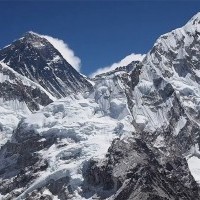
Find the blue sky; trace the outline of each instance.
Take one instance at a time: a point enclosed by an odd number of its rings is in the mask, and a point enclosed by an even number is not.
[[[119,61],[126,56],[132,53],[139,53],[144,54],[151,48],[157,38],[161,35],[183,25],[195,14],[200,11],[200,1],[183,1],[179,0],[175,1],[118,1],[61,1],[18,1],[14,1],[0,2],[0,6],[1,10],[0,15],[0,46],[1,48],[19,37],[29,30],[54,37],[64,40],[74,52],[81,60],[81,72],[87,75],[93,73],[98,68],[108,66],[115,62]]]

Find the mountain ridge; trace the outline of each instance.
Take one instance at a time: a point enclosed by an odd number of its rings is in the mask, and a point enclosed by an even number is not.
[[[64,97],[70,93],[74,92],[78,92],[86,90],[89,90],[91,86],[89,82],[81,75],[65,60],[61,54],[47,39],[43,37],[38,34],[31,32],[27,32],[24,36],[18,40],[15,40],[11,45],[6,47],[0,51],[0,59],[6,64],[22,75],[27,77],[33,81],[38,83],[46,90],[50,93],[57,98]]]
[[[23,118],[14,131],[10,140],[0,148],[0,192],[2,199],[15,199],[38,200],[42,198],[66,200],[102,199],[113,200],[196,200],[200,199],[199,176],[198,172],[199,168],[195,163],[199,163],[200,153],[200,129],[199,125],[200,101],[199,73],[200,47],[200,12],[183,27],[172,31],[159,37],[155,44],[142,61],[125,66],[95,77],[91,88],[79,94],[71,93],[65,97],[51,103],[38,111]]]

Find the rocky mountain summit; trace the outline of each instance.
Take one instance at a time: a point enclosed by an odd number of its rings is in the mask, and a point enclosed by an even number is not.
[[[40,35],[33,32],[27,32],[23,37],[15,41],[10,45],[6,47],[0,51],[0,60],[6,64],[17,72],[35,82],[41,85],[44,89],[50,93],[55,97],[59,98],[64,97],[72,93],[76,93],[87,90],[90,90],[91,84],[79,73],[66,61],[58,50],[44,37]]]
[[[15,129],[21,118],[22,118],[28,115],[32,112],[36,111],[47,105],[57,99],[75,93],[77,94],[82,92],[91,90],[92,85],[67,62],[56,48],[44,37],[32,32],[27,32],[23,37],[15,41],[11,44],[0,50],[0,95],[1,125],[1,140],[0,145],[6,141],[6,135],[10,135],[14,128]]]
[[[37,34],[29,33],[0,52],[3,89],[12,88],[13,97],[28,107],[29,111],[38,110],[37,112],[26,114],[14,130],[10,140],[3,145],[0,150],[0,199],[5,200],[19,199],[34,200],[44,199],[77,200],[95,199],[120,200],[200,200],[200,149],[200,129],[199,125],[200,103],[199,73],[200,47],[200,12],[184,26],[161,36],[141,62],[134,61],[127,66],[123,66],[111,71],[97,76],[89,82],[68,64],[61,55],[48,41]],[[21,81],[27,92],[24,97],[19,93]],[[6,92],[1,94],[3,99],[10,100]],[[63,78],[63,71],[67,73]]]

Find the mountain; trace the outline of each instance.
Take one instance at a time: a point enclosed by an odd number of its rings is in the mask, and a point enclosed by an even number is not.
[[[150,138],[154,146],[158,146],[163,149],[168,149],[167,151],[177,152],[187,156],[189,166],[193,168],[195,167],[190,165],[195,159],[197,169],[192,169],[192,173],[196,174],[196,170],[198,170],[199,154],[199,103],[200,88],[199,85],[199,61],[200,57],[199,53],[200,49],[200,40],[199,36],[200,32],[200,13],[198,13],[184,26],[169,33],[162,35],[156,42],[151,50],[143,61],[143,66],[139,78],[139,84],[136,85],[133,92],[134,105],[132,109],[133,116],[135,120],[136,125],[142,127],[142,131],[146,138]],[[199,182],[199,175],[195,176],[197,182]]]
[[[89,197],[95,196],[96,199],[133,200],[171,200],[177,199],[186,200],[199,199],[199,188],[192,176],[188,168],[186,160],[182,157],[175,154],[170,159],[170,156],[145,142],[143,139],[137,138],[130,138],[121,140],[118,138],[113,141],[104,160],[100,162],[97,160],[91,160],[86,171],[84,173],[85,181],[83,187],[87,192],[89,187],[91,191]]]
[[[57,98],[65,97],[72,93],[76,93],[91,89],[91,84],[79,73],[66,61],[58,50],[44,37],[35,33],[31,32],[27,32],[23,37],[15,41],[0,51],[0,60],[17,72],[42,86],[43,88]]]
[[[41,87],[40,85],[23,76],[16,72],[5,64],[0,61],[0,113],[1,111],[0,120],[0,130],[1,140],[0,145],[6,142],[11,135],[12,131],[16,128],[21,118],[24,117],[32,112],[40,109],[40,108],[49,104],[55,100],[55,98]]]
[[[110,199],[200,199],[198,185],[194,181],[189,172],[189,168],[197,183],[200,183],[199,174],[199,151],[199,99],[199,60],[200,42],[199,38],[200,30],[200,13],[198,13],[184,26],[160,37],[141,63],[132,71],[131,75],[129,99],[129,108],[133,117],[133,124],[136,130],[134,136],[138,140],[129,142],[122,140],[113,144],[109,150],[105,160],[98,162],[94,160],[90,166],[86,177],[90,176],[89,183],[92,185],[96,184],[97,188],[101,187],[100,194],[107,188],[107,183],[111,184],[110,189],[114,190]],[[174,182],[172,183],[168,180],[168,176]],[[179,189],[183,186],[188,189]],[[127,153],[132,150],[135,153]],[[160,172],[155,172],[158,168]],[[159,177],[161,172],[165,172]],[[169,190],[173,187],[173,192]],[[141,152],[145,154],[142,157]],[[122,167],[125,162],[126,166]],[[126,145],[128,146],[126,151]]]
[[[138,61],[133,61],[127,65],[125,66],[116,67],[114,70],[110,70],[107,72],[98,74],[93,78],[94,80],[100,77],[106,76],[104,77],[111,75],[111,74],[115,74],[119,73],[118,74],[121,72],[122,73],[126,72],[124,73],[129,73],[135,69],[136,67],[141,61],[137,60]]]
[[[0,78],[1,76],[0,85],[0,105],[1,115],[0,119],[1,133],[1,140],[0,144],[5,143],[14,129],[15,129],[20,119],[28,115],[32,112],[36,111],[52,102],[56,99],[74,93],[80,93],[86,90],[90,90],[92,88],[91,84],[68,63],[62,56],[60,52],[46,39],[44,37],[32,32],[28,32],[21,38],[15,41],[11,44],[0,50]]]
[[[128,71],[132,70],[132,65],[136,65],[135,64],[140,62],[144,59],[145,55],[146,54],[135,54],[133,53],[129,55],[124,58],[120,61],[112,64],[112,65],[105,67],[97,69],[96,71],[91,74],[90,75],[91,78],[94,78],[96,76],[100,76],[98,75],[109,73],[113,71],[119,71],[124,70],[128,72]]]
[[[0,159],[2,163],[0,168],[1,180],[0,192],[3,198],[12,199],[32,199],[47,198],[51,196],[57,197],[60,199],[66,199],[70,198],[77,199],[83,199],[82,194],[72,194],[79,188],[81,189],[83,180],[82,169],[84,162],[86,165],[92,156],[99,160],[103,158],[113,139],[119,137],[130,137],[135,128],[131,125],[132,117],[127,105],[126,90],[123,79],[119,76],[115,78],[115,75],[110,77],[106,76],[93,82],[93,90],[82,95],[72,95],[53,102],[39,111],[27,117],[20,122],[17,128],[14,132],[10,141],[3,146],[0,152]],[[11,181],[10,177],[13,177]]]
[[[0,189],[1,199],[20,199],[33,200],[46,199],[75,200],[96,199],[119,200],[200,200],[199,176],[200,151],[199,102],[199,92],[200,12],[184,26],[159,37],[153,47],[141,62],[133,62],[129,65],[97,76],[91,80],[92,87],[84,92],[77,94],[71,91],[66,97],[55,101],[22,119],[14,131],[10,140],[0,148]],[[49,85],[41,84],[44,88]],[[43,84],[48,80],[44,78]],[[3,61],[5,62],[6,52]]]

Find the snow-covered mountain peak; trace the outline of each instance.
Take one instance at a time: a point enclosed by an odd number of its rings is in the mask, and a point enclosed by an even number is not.
[[[39,38],[39,34],[35,32],[31,31],[27,31],[27,32],[23,34],[23,37],[29,38],[28,37],[38,36]]]
[[[42,87],[54,96],[58,98],[64,97],[71,93],[83,92],[83,91],[91,89],[91,84],[66,61],[58,50],[45,38],[36,33],[28,32],[20,39],[15,41],[10,45],[1,50],[0,51],[0,60],[17,72],[22,75],[41,85]]]
[[[97,70],[90,75],[91,78],[94,78],[96,76],[101,76],[103,74],[109,74],[111,72],[123,70],[128,72],[129,71],[134,68],[130,66],[134,66],[137,63],[141,62],[144,58],[147,55],[145,54],[137,54],[133,53],[129,55],[124,58],[120,61],[109,66],[97,69]]]
[[[47,43],[49,43],[48,40],[47,40],[39,35],[40,34],[35,33],[31,31],[28,32],[27,31],[21,39],[24,43],[28,44],[32,44],[33,46],[33,47],[37,48],[44,47],[47,45],[51,45]]]
[[[190,152],[190,148],[198,144],[200,122],[199,118],[200,112],[200,85],[200,34],[199,13],[184,26],[174,30],[159,37],[153,47],[142,62],[142,67],[139,73],[133,73],[132,80],[134,88],[133,89],[133,106],[132,110],[135,126],[138,127],[138,131],[146,132],[147,134],[146,139],[152,138],[151,139],[156,147],[163,148],[168,148],[171,144],[171,140],[175,140],[180,152],[188,154],[192,157],[194,154]],[[170,139],[168,138],[170,134]]]
[[[200,24],[200,12],[199,12],[191,18],[186,25],[192,24],[190,25],[196,25],[196,26]]]
[[[136,96],[137,109],[134,113],[136,119],[137,115],[141,116],[146,116],[145,124],[147,124],[146,128],[150,131],[152,127],[154,132],[158,128],[165,126],[169,123],[164,118],[166,118],[165,114],[168,112],[167,110],[163,111],[164,107],[162,107],[162,116],[161,118],[160,113],[157,113],[157,117],[151,119],[148,117],[149,115],[153,116],[155,112],[150,109],[148,114],[144,114],[146,107],[143,111],[137,108],[139,107],[143,107],[144,103],[148,98],[146,96],[151,93],[155,95],[158,100],[157,91],[159,86],[162,91],[166,94],[168,89],[171,94],[176,93],[182,104],[184,104],[186,110],[190,113],[192,109],[197,116],[199,111],[196,104],[199,104],[200,89],[199,85],[200,81],[200,62],[199,64],[200,56],[200,41],[199,32],[200,24],[197,22],[199,18],[200,14],[198,12],[185,26],[176,29],[159,37],[153,47],[149,52],[145,58],[142,63],[143,66],[139,78],[139,83],[135,89],[140,91],[133,91]],[[171,107],[170,98],[166,98],[165,101],[169,103],[165,108],[167,109]],[[195,118],[199,123],[199,119],[192,114],[191,118]],[[145,96],[143,101],[141,96]],[[149,98],[150,104],[153,102]],[[160,121],[163,117],[163,122]],[[138,92],[142,95],[136,94]]]
[[[21,42],[25,47],[26,48],[30,50],[38,52],[40,55],[40,49],[45,49],[42,51],[46,51],[47,46],[49,49],[54,46],[48,41],[48,40],[43,37],[42,37],[38,34],[31,31],[27,32],[17,41],[21,41]],[[55,53],[54,54],[52,50],[51,54],[49,51],[50,58],[49,56],[49,60],[52,56],[52,52],[54,55]],[[59,57],[62,57],[60,54]]]
[[[154,45],[154,48],[151,50],[154,50],[156,46],[162,47],[162,51],[164,52],[166,50],[170,48],[172,53],[176,51],[178,49],[183,48],[190,45],[195,44],[196,41],[199,40],[200,28],[200,12],[194,16],[183,26],[179,28],[172,30],[172,31],[162,35],[158,38]],[[183,52],[184,54],[184,49]]]
[[[39,34],[33,31],[28,31],[23,35],[35,35],[39,36]]]

